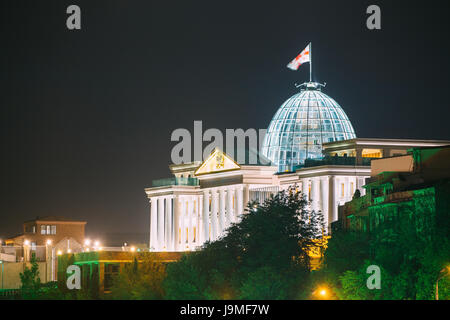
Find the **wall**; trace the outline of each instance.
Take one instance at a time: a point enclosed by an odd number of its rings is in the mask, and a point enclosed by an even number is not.
[[[414,163],[412,155],[407,155],[403,156],[373,160],[371,162],[371,176],[373,177],[377,175],[382,172],[412,172]]]
[[[24,271],[25,264],[21,262],[3,262],[3,269],[0,263],[0,289],[14,289],[19,289],[21,285],[20,274]],[[39,270],[39,276],[42,284],[48,282],[47,275],[47,262],[38,262]],[[32,264],[27,263],[28,267],[30,268]],[[2,277],[3,275],[3,288],[2,287]],[[2,269],[5,272],[2,274]]]

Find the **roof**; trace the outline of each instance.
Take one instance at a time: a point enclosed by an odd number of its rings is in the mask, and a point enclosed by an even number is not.
[[[25,221],[25,223],[30,222],[65,222],[82,223],[86,224],[88,222],[80,220],[75,220],[60,216],[49,216],[39,217],[39,216],[32,220]]]

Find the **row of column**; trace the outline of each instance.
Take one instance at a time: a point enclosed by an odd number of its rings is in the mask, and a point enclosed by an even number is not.
[[[240,185],[226,188],[220,188],[204,189],[202,195],[174,195],[154,197],[150,198],[150,251],[183,251],[192,250],[208,241],[214,241],[224,235],[224,231],[229,227],[231,223],[238,222],[239,217],[244,213],[244,206],[249,200],[249,194],[248,187]]]
[[[356,189],[360,189],[362,196],[365,190],[361,187],[364,185],[364,178],[354,177],[325,176],[321,177],[307,178],[302,179],[301,188],[304,195],[308,201],[311,200],[311,209],[315,211],[320,211],[323,213],[325,225],[328,226],[338,219],[338,205],[351,200]],[[342,196],[342,183],[344,188],[344,193]]]

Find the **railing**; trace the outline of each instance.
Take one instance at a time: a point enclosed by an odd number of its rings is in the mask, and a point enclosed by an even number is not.
[[[199,185],[198,180],[197,178],[176,177],[172,177],[170,178],[160,179],[152,181],[152,187],[170,186],[175,185],[191,186],[195,186]]]

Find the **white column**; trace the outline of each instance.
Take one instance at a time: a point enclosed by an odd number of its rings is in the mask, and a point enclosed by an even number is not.
[[[172,232],[171,232],[173,228],[172,221],[172,197],[167,197],[166,200],[166,210],[165,219],[166,223],[165,232],[165,250],[167,251],[171,251],[172,241],[173,239]]]
[[[173,209],[174,212],[173,217],[173,234],[172,239],[173,237],[172,250],[175,251],[180,251],[180,247],[179,242],[180,240],[179,233],[181,213],[181,207],[179,202],[179,198],[175,196],[174,198]]]
[[[211,208],[211,222],[212,228],[211,237],[214,242],[217,239],[218,235],[218,220],[217,216],[218,208],[218,196],[216,191],[215,190],[211,190],[212,203]]]
[[[207,241],[209,241],[209,224],[210,226],[209,217],[209,192],[205,189],[203,196],[203,209],[202,214],[203,234],[203,240],[202,238],[203,243]]]
[[[243,200],[243,190],[242,186],[241,186],[236,189],[237,213],[236,211],[236,222],[239,222],[243,213],[243,205],[244,207]]]
[[[224,231],[226,227],[225,220],[225,206],[226,204],[225,191],[224,189],[220,189],[219,192],[219,231],[218,235],[221,236],[224,234]]]
[[[329,198],[328,200],[329,194],[329,178],[327,177],[321,177],[321,208],[324,219],[324,224],[327,232],[329,229]]]
[[[193,205],[194,205],[192,197],[190,197],[188,203],[188,213],[187,217],[188,221],[188,240],[189,250],[192,250],[194,244],[193,243],[193,222],[194,210]]]
[[[187,205],[186,201],[186,197],[182,197],[184,198],[181,198],[181,209],[180,222],[181,234],[180,251],[185,251],[187,243],[186,242],[186,228],[187,226],[186,221]]]
[[[311,193],[312,209],[317,212],[319,211],[319,205],[320,195],[319,197],[320,191],[320,178],[312,178],[311,185]]]
[[[230,188],[227,191],[227,195],[226,214],[226,224],[227,228],[230,226],[231,222],[234,222],[234,218],[233,201],[234,189]]]
[[[244,213],[246,208],[247,208],[248,203],[250,200],[249,190],[249,186],[248,185],[244,185],[243,188],[243,213]]]
[[[161,198],[158,198],[158,246],[157,250],[160,251],[163,249],[164,245],[164,198],[159,197]]]
[[[329,224],[337,220],[337,203],[336,198],[337,188],[336,179],[334,176],[330,176],[329,181],[329,211],[328,220]]]
[[[365,188],[363,188],[363,186],[365,183],[365,178],[363,177],[356,177],[356,189],[360,190],[360,192],[361,196],[365,195]]]
[[[307,201],[309,201],[309,184],[307,179],[305,178],[303,179],[302,180],[302,192],[304,196],[304,199]]]
[[[150,250],[152,251],[156,251],[158,247],[157,228],[157,198],[153,197],[150,202],[151,208],[151,215],[150,219],[151,223],[150,230]]]

